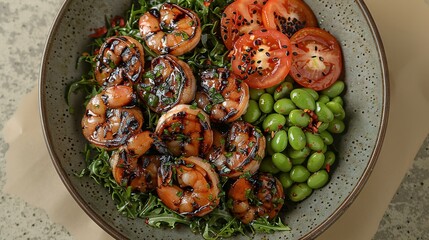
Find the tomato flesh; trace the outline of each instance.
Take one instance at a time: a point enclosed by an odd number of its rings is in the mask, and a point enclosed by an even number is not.
[[[290,40],[285,35],[278,31],[262,29],[262,30],[253,31],[240,37],[234,45],[234,48],[232,52],[232,71],[242,79],[252,88],[262,89],[274,86],[284,80],[288,73],[291,65],[292,59],[290,52],[291,48]]]
[[[263,8],[262,13],[262,18],[264,26],[268,29],[275,29],[285,34],[290,38],[296,32],[301,29],[305,27],[316,27],[318,26],[316,17],[311,9],[304,1],[300,0],[269,0]]]
[[[292,49],[292,63],[290,71],[290,74],[297,83],[305,87],[319,91],[329,87],[338,79],[342,71],[342,53],[341,48],[335,37],[326,31],[319,28],[304,28],[293,35],[291,39]]]
[[[228,49],[232,49],[235,42],[239,37],[251,31],[261,29],[263,25],[262,16],[262,9],[263,5],[268,1],[266,0],[237,0],[226,7],[223,13],[221,20],[221,36],[223,41],[225,45]]]

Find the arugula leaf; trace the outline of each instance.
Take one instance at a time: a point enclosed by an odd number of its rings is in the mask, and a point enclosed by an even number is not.
[[[191,224],[190,223],[190,221],[185,219],[186,218],[180,218],[172,214],[169,214],[165,213],[163,214],[159,214],[151,216],[147,216],[147,220],[146,223],[151,226],[159,228],[163,225],[166,224],[171,228],[173,229],[179,223],[187,225]]]
[[[252,227],[254,231],[259,232],[268,233],[272,233],[276,231],[289,231],[292,229],[286,225],[284,225],[280,217],[277,218],[277,222],[269,222],[266,218],[262,218],[262,217],[255,220],[251,223],[251,227]]]
[[[237,219],[235,218],[227,211],[219,208],[213,211],[210,215],[210,217],[206,223],[204,228],[204,232],[202,234],[205,239],[217,239],[231,237],[237,235],[235,234],[240,234],[245,235],[245,230],[242,223]]]

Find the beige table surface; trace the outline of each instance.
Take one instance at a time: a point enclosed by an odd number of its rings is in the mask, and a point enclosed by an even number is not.
[[[112,239],[79,208],[63,185],[54,169],[45,146],[39,119],[37,97],[37,84],[40,64],[44,45],[51,25],[57,12],[62,4],[62,0],[0,0],[0,51],[3,55],[0,59],[0,132],[0,233],[0,239]],[[407,172],[412,171],[415,156],[429,133],[429,60],[429,0],[367,0],[366,2],[377,24],[385,46],[390,71],[391,89],[391,104],[389,124],[384,144],[379,159],[369,180],[356,200],[340,219],[318,238],[323,240],[334,239],[372,239],[375,235],[379,239],[385,239],[385,231],[380,233],[379,223],[383,219],[383,230],[389,223],[389,212],[385,211],[396,203],[391,201]],[[401,235],[396,235],[397,239],[429,239],[429,233],[423,229],[429,229],[429,220],[426,218],[414,228],[418,232]],[[428,189],[429,168],[415,180]],[[416,206],[428,206],[428,193],[419,199]],[[411,221],[403,219],[404,226]],[[399,215],[399,225],[403,221]]]

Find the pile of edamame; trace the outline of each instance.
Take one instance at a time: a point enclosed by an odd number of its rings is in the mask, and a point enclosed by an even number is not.
[[[335,163],[336,157],[331,145],[334,141],[334,135],[342,133],[345,129],[344,119],[345,113],[343,106],[343,100],[340,96],[345,87],[344,81],[338,81],[328,88],[319,92],[308,88],[297,87],[292,79],[288,78],[279,85],[265,89],[250,89],[250,98],[248,108],[243,118],[246,121],[260,127],[265,134],[267,143],[266,148],[266,157],[261,161],[260,171],[272,173],[277,176],[287,193],[290,200],[294,202],[299,202],[311,195],[314,190],[321,188],[328,183],[331,166]]]

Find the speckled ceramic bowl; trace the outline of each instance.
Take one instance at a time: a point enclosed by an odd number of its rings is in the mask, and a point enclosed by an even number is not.
[[[386,62],[381,41],[369,12],[362,0],[305,0],[315,12],[321,27],[326,29],[336,36],[343,48],[345,76],[347,87],[344,97],[347,115],[347,131],[341,138],[338,144],[338,164],[328,185],[312,194],[310,198],[290,209],[284,217],[287,224],[292,228],[291,232],[281,232],[266,236],[272,239],[313,239],[331,225],[347,208],[353,201],[364,185],[372,170],[379,154],[387,123],[389,100],[389,86]],[[106,231],[116,238],[145,239],[170,239],[178,237],[182,239],[195,239],[201,237],[190,232],[187,228],[169,229],[158,229],[146,226],[143,219],[130,220],[120,215],[106,190],[89,178],[78,178],[73,175],[84,167],[83,157],[81,152],[86,142],[82,135],[80,128],[81,114],[71,115],[64,99],[66,86],[71,82],[79,79],[83,69],[76,69],[76,60],[87,47],[90,42],[88,36],[90,29],[104,24],[105,16],[123,15],[130,6],[132,1],[106,0],[102,1],[88,0],[66,0],[54,24],[47,43],[41,71],[40,92],[40,104],[44,133],[54,165],[71,194],[86,213]]]

